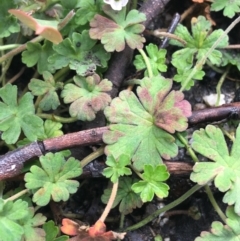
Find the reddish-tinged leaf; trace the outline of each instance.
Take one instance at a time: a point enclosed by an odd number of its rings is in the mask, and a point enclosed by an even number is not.
[[[65,234],[73,236],[77,235],[79,231],[78,228],[79,230],[79,224],[67,218],[64,218],[62,221],[61,231]]]
[[[12,14],[16,17],[27,26],[31,29],[34,30],[37,35],[40,35],[46,39],[56,44],[60,43],[63,39],[59,31],[55,28],[51,26],[45,26],[39,23],[37,19],[35,19],[29,15],[25,12],[17,9],[11,9],[7,11]]]
[[[119,239],[123,239],[126,233],[118,233],[110,231],[106,232],[106,226],[102,221],[98,220],[93,226],[88,229],[88,227],[84,226],[84,227],[79,225],[79,224],[69,219],[66,218],[62,220],[62,224],[61,231],[66,234],[73,236],[74,235],[78,235],[68,240],[71,241],[109,241]]]
[[[159,99],[158,100],[159,105],[156,105],[154,116],[155,116],[155,124],[159,127],[171,133],[173,133],[176,131],[180,131],[178,132],[184,131],[187,127],[188,125],[187,120],[188,122],[187,116],[188,118],[191,114],[191,106],[189,102],[185,100],[184,101],[184,96],[182,92],[178,91],[171,91],[166,97],[164,96],[158,95]]]
[[[126,8],[124,8],[119,12],[114,11],[110,6],[106,5],[102,9],[109,18],[96,14],[90,23],[91,28],[89,32],[91,39],[99,39],[104,46],[104,47],[108,52],[112,52],[116,50],[118,52],[122,51],[125,47],[125,43],[127,43],[129,47],[133,49],[137,48],[141,49],[145,40],[140,34],[144,31],[144,26],[140,23],[146,20],[145,14],[140,13],[136,10],[132,10],[126,14]]]

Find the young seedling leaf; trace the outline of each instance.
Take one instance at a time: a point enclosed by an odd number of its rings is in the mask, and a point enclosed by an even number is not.
[[[133,162],[134,167],[138,170],[143,170],[143,165],[148,164],[157,165],[162,162],[161,157],[168,159],[177,155],[178,148],[175,142],[175,138],[167,132],[173,133],[176,131],[184,131],[187,127],[187,116],[191,115],[191,107],[189,103],[183,99],[183,93],[176,91],[170,91],[172,85],[172,81],[160,76],[156,76],[152,78],[144,78],[141,82],[141,86],[137,88],[139,100],[132,91],[125,90],[120,92],[119,96],[112,101],[110,106],[105,109],[104,114],[110,122],[109,131],[104,132],[103,139],[107,145],[105,149],[106,155],[112,155],[116,158],[123,153],[130,156]]]
[[[0,228],[1,240],[8,241],[17,240],[21,240],[22,234],[23,236],[24,231],[23,227],[18,223],[19,220],[26,217],[27,216],[29,211],[28,208],[27,202],[20,200],[20,199],[14,202],[12,201],[8,201],[6,202],[2,199],[0,199]]]
[[[177,66],[177,73],[173,78],[174,81],[179,82],[180,82],[183,87],[184,85],[186,90],[190,90],[193,85],[194,87],[195,80],[202,80],[205,74],[205,72],[201,70],[197,70],[190,81],[188,83],[186,86],[185,85],[185,83],[188,77],[193,70],[192,65],[188,65],[186,62],[182,61],[181,63],[176,63],[175,65],[175,61],[179,61],[175,59],[172,62],[173,65],[176,66]]]
[[[103,175],[107,177],[107,178],[111,178],[111,180],[113,183],[117,182],[119,177],[125,175],[131,175],[132,173],[130,168],[126,167],[127,166],[131,164],[131,162],[129,156],[122,154],[116,159],[112,156],[108,156],[107,159],[106,163],[108,167],[103,170]]]
[[[22,129],[26,137],[31,141],[37,140],[37,137],[43,135],[43,120],[34,114],[35,111],[33,101],[33,97],[31,93],[27,93],[23,95],[21,99],[17,102],[17,87],[10,84],[8,84],[0,89],[0,96],[3,102],[0,102],[0,130],[3,131],[2,138],[6,143],[11,144],[16,143],[20,135]]]
[[[94,73],[98,65],[103,68],[107,66],[107,62],[110,58],[110,54],[106,52],[103,48],[101,44],[96,44],[96,40],[90,39],[88,30],[84,30],[81,34],[74,32],[71,38],[66,38],[58,45],[53,46],[55,53],[47,59],[51,65],[52,64],[55,70],[60,69],[67,66],[71,69],[76,71],[78,75],[83,76],[88,76]]]
[[[7,11],[12,14],[16,17],[23,23],[31,29],[34,30],[37,35],[40,35],[46,39],[54,43],[55,44],[59,44],[63,39],[60,32],[58,31],[57,26],[58,22],[56,21],[54,21],[38,20],[29,15],[25,12],[21,10],[17,9],[11,9]]]
[[[80,25],[84,25],[90,21],[95,15],[101,13],[102,11],[103,2],[100,0],[94,1],[96,0],[80,0],[77,6],[78,7],[79,7],[75,15],[75,20],[76,24]]]
[[[140,196],[143,202],[152,201],[152,198],[153,200],[155,194],[160,198],[168,197],[168,193],[169,187],[167,184],[163,183],[163,181],[166,181],[170,175],[169,174],[165,165],[151,166],[153,165],[145,165],[144,168],[144,173],[142,174],[143,180],[133,184],[132,186],[132,190],[136,193],[140,193]]]
[[[143,48],[143,44],[146,40],[140,35],[144,30],[144,26],[140,23],[146,20],[145,14],[140,13],[136,10],[132,10],[126,14],[126,6],[121,11],[117,12],[112,9],[109,5],[105,5],[103,8],[104,13],[110,18],[107,18],[101,15],[97,14],[94,17],[90,22],[91,28],[89,32],[91,39],[99,39],[104,46],[107,52],[112,52],[116,50],[118,52],[122,51],[125,47],[125,41],[129,47],[133,49],[137,48],[139,49]]]
[[[44,127],[45,137],[46,135],[45,139],[56,137],[63,135],[63,131],[61,130],[62,126],[63,125],[59,122],[54,121],[50,120],[46,120],[44,123]]]
[[[236,139],[233,144],[230,155],[222,132],[220,129],[215,127],[209,124],[205,129],[200,129],[199,131],[195,131],[193,135],[193,141],[192,146],[195,151],[208,158],[214,162],[200,162],[195,164],[193,168],[193,172],[190,177],[192,181],[196,182],[201,185],[207,184],[209,181],[214,180],[214,185],[222,192],[226,192],[223,198],[223,202],[230,205],[234,205],[234,209],[237,214],[240,215],[240,197],[239,193],[240,177],[240,167],[239,158],[240,154],[239,150],[240,140],[240,127],[237,128],[236,135]]]
[[[71,157],[66,161],[65,161],[63,152],[59,152],[54,154],[50,153],[40,157],[40,161],[42,168],[33,165],[30,169],[30,173],[25,174],[26,188],[36,191],[33,196],[33,201],[37,203],[37,205],[44,206],[48,204],[51,198],[56,202],[68,200],[70,194],[75,193],[79,185],[79,182],[70,179],[78,176],[82,174],[82,169],[79,161]]]
[[[42,46],[40,43],[36,43],[28,42],[27,44],[27,48],[22,54],[22,62],[26,64],[28,68],[29,67],[32,67],[36,65],[37,63],[37,69],[40,74],[43,74],[44,71],[48,71],[52,73],[54,72],[54,69],[52,64],[51,64],[47,61],[48,57],[52,55],[54,52],[54,50],[52,48],[52,43],[49,41],[44,41],[44,43]]]
[[[111,96],[105,92],[112,90],[112,83],[106,79],[101,80],[97,74],[93,75],[85,78],[86,77],[75,76],[74,79],[75,84],[69,84],[65,85],[61,95],[64,99],[64,103],[71,103],[70,107],[69,112],[72,117],[77,117],[79,120],[88,121],[94,120],[96,116],[95,114],[99,111],[104,109],[111,101]]]
[[[167,68],[167,65],[165,64],[166,58],[166,52],[168,52],[164,49],[158,49],[157,45],[152,44],[152,43],[145,47],[148,54],[149,60],[153,73],[155,76],[159,74],[159,72],[166,72]],[[147,68],[144,60],[142,56],[143,55],[136,55],[133,63],[138,71],[139,70],[145,69]],[[145,76],[148,76],[148,72],[147,69],[144,73]]]
[[[240,12],[240,2],[237,0],[232,0],[230,3],[229,0],[216,0],[212,2],[210,11],[218,11],[223,10],[223,15],[229,17],[229,18],[233,18],[235,15],[235,14]]]
[[[43,97],[40,102],[39,105],[40,108],[45,111],[54,110],[60,105],[60,103],[57,92],[56,91],[63,88],[63,83],[60,82],[56,83],[55,82],[54,78],[50,72],[44,71],[43,73],[43,77],[44,81],[37,79],[33,78],[28,85],[28,87],[31,91],[33,95],[38,96],[43,96]]]
[[[0,38],[8,37],[11,33],[15,33],[20,31],[20,27],[18,23],[17,22],[16,18],[15,18],[11,15],[8,12],[9,9],[14,8],[16,7],[15,2],[14,0],[1,0],[0,17]]]
[[[43,228],[46,234],[45,239],[45,241],[66,241],[70,238],[68,236],[64,235],[63,235],[59,237],[57,237],[59,232],[59,230],[58,226],[55,226],[54,222],[51,220],[49,221],[48,222],[43,224]]]
[[[29,208],[29,211],[27,216],[22,219],[18,221],[20,223],[24,230],[24,232],[23,236],[24,240],[29,241],[33,240],[40,241],[45,241],[45,232],[42,228],[38,227],[44,224],[47,218],[40,213],[36,213],[38,214],[34,215],[34,210],[33,208]]]
[[[129,177],[123,177],[119,178],[119,185],[116,198],[115,199],[112,208],[116,207],[119,203],[119,210],[122,214],[126,215],[130,213],[136,208],[140,208],[143,204],[139,194],[136,194],[131,188],[132,184],[138,181],[137,179]],[[108,188],[104,190],[104,193],[101,198],[102,202],[106,204],[108,203],[112,188]]]
[[[215,221],[212,223],[210,232],[206,231],[201,232],[201,237],[198,237],[194,240],[197,241],[235,241],[239,240],[240,232],[240,217],[234,212],[234,208],[232,207],[228,207],[226,211],[226,215],[227,217],[226,221],[226,225],[224,225],[220,222],[219,221]]]
[[[194,58],[198,60],[202,59],[213,45],[216,41],[224,32],[222,29],[216,30],[209,34],[211,27],[211,23],[202,16],[199,16],[197,19],[195,18],[192,19],[191,24],[192,36],[188,31],[186,27],[180,24],[178,26],[175,31],[175,34],[185,41],[187,43],[186,46],[179,42],[175,40],[170,40],[170,44],[182,47],[182,49],[175,52],[172,57],[173,59],[173,65],[178,69],[178,63],[185,62],[192,66]],[[220,51],[215,49],[208,57],[210,62],[215,65],[219,65],[221,61],[222,55]],[[226,47],[228,44],[228,36],[225,36],[222,41],[218,44],[217,48]]]

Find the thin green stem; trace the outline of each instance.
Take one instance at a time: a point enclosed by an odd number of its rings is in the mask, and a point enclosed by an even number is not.
[[[207,59],[213,51],[219,44],[223,39],[235,26],[237,24],[240,22],[240,16],[235,20],[234,20],[224,32],[217,40],[208,51],[196,64],[189,75],[184,83],[185,84],[181,87],[180,91],[183,91],[185,89],[189,82],[193,77],[198,70],[201,70]]]
[[[204,185],[206,186],[204,187],[209,199],[213,206],[215,210],[223,220],[226,220],[222,217],[226,217],[225,216],[222,211],[219,207],[210,189],[208,185]],[[186,139],[179,133],[177,133],[177,135],[181,142],[184,144],[193,160],[195,161],[193,162],[199,162],[199,160],[196,155],[194,151],[188,143]]]
[[[194,162],[199,162],[199,160],[195,153],[191,147],[188,143],[188,141],[179,133],[177,133],[177,136],[179,139],[185,146],[188,152],[191,156]]]
[[[11,58],[20,53],[26,49],[27,45],[28,42],[24,44],[23,44],[16,48],[11,51],[10,51],[1,57],[0,58],[0,64],[1,64],[8,59]],[[42,36],[37,36],[37,37],[33,39],[30,41],[29,42],[35,43],[40,42],[44,39]]]
[[[8,198],[4,200],[5,202],[9,201],[13,201],[21,196],[25,194],[30,190],[27,189],[25,189],[23,190]]]
[[[10,44],[8,45],[0,46],[0,51],[3,51],[16,48],[22,45],[20,44]]]
[[[162,213],[167,211],[175,207],[184,201],[194,193],[199,190],[199,189],[203,187],[197,184],[194,186],[184,194],[180,197],[174,201],[160,209],[156,211],[150,215],[149,216],[138,223],[127,228],[123,231],[130,231],[135,230],[145,225],[150,222],[157,217]]]
[[[208,197],[211,203],[215,210],[218,214],[220,218],[221,218],[224,223],[226,223],[226,217],[225,215],[220,208],[216,201],[210,188],[208,185],[204,185],[206,186],[204,187]]]
[[[37,116],[41,117],[39,118],[47,119],[63,123],[72,123],[77,121],[78,120],[77,117],[71,117],[67,118],[54,115],[54,114],[38,113],[37,112]]]
[[[147,69],[149,77],[152,78],[153,76],[153,74],[151,66],[149,59],[145,53],[142,49],[138,49],[138,50],[142,56],[145,62]]]
[[[115,200],[118,188],[119,181],[118,179],[116,183],[113,183],[112,191],[107,204],[104,210],[104,211],[99,219],[101,222],[102,220],[103,224],[110,211],[113,205],[114,201]]]
[[[218,83],[216,88],[217,96],[216,106],[219,106],[220,102],[221,90],[221,88],[227,75],[228,75],[230,69],[230,65],[229,65],[226,70],[222,75]]]
[[[81,164],[82,168],[84,167],[91,162],[100,156],[104,154],[104,150],[105,146],[103,146],[99,148],[95,151],[88,155],[88,156],[81,160]]]

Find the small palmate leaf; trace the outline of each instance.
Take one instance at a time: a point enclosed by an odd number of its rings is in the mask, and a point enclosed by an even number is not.
[[[49,222],[43,224],[43,228],[46,234],[45,239],[45,241],[66,241],[70,238],[68,236],[64,235],[57,238],[58,232],[59,234],[59,230],[58,226],[55,226],[54,222],[52,220],[48,221]]]
[[[23,227],[18,223],[18,221],[27,216],[29,211],[27,202],[20,200],[20,199],[14,202],[12,201],[8,201],[6,202],[2,199],[0,199],[0,232],[1,236],[0,240],[8,241],[17,240],[21,240],[22,235],[24,231]]]
[[[143,202],[152,201],[155,193],[159,198],[163,198],[168,196],[168,194],[169,186],[162,181],[166,181],[170,175],[167,171],[167,167],[164,165],[159,165],[154,167],[151,165],[145,165],[144,168],[144,173],[142,174],[143,180],[133,184],[132,186],[132,190],[137,193],[140,193],[140,196]]]
[[[55,53],[48,58],[49,63],[56,69],[60,69],[63,67],[69,66],[69,68],[76,71],[78,75],[83,76],[87,76],[94,73],[98,65],[103,68],[107,66],[107,62],[110,58],[110,54],[106,52],[103,48],[101,44],[96,44],[97,41],[90,38],[88,30],[84,30],[81,34],[74,32],[70,38],[66,38],[58,45],[53,46]]]
[[[33,208],[29,208],[29,212],[27,216],[20,220],[19,221],[19,222],[22,226],[24,230],[24,234],[23,236],[25,241],[33,241],[31,240],[40,241],[45,241],[45,233],[43,229],[38,226],[40,226],[44,224],[47,218],[40,213],[36,213],[38,214],[34,215],[34,210]]]
[[[237,214],[240,215],[240,194],[239,190],[240,180],[240,164],[239,159],[240,153],[239,149],[240,143],[240,127],[237,128],[236,137],[232,147],[231,153],[229,154],[228,148],[222,132],[220,129],[215,127],[209,124],[205,129],[200,129],[199,131],[195,131],[193,135],[193,141],[192,146],[195,151],[208,158],[214,162],[199,162],[194,165],[193,172],[190,177],[192,181],[196,182],[201,185],[205,184],[212,180],[213,180],[216,187],[222,192],[226,192],[223,198],[223,202],[231,205],[235,204],[234,209]]]
[[[92,0],[79,0],[78,3],[77,7],[79,7],[75,15],[75,20],[76,24],[81,25],[83,25],[89,22],[95,15],[96,14],[101,12],[103,3],[102,0],[96,0],[98,1]]]
[[[17,87],[10,84],[8,84],[0,89],[0,96],[4,102],[0,102],[0,130],[3,131],[2,138],[6,143],[11,144],[16,143],[19,137],[22,129],[27,138],[31,141],[35,141],[38,137],[43,135],[43,120],[34,114],[35,110],[33,102],[33,97],[31,93],[27,93],[23,95],[21,99],[17,102]]]
[[[149,60],[153,73],[155,76],[159,74],[159,72],[166,72],[167,68],[167,65],[165,65],[166,57],[166,51],[165,49],[161,49],[159,50],[157,46],[153,44],[149,44],[146,48],[149,58]],[[146,69],[147,67],[143,58],[142,55],[136,55],[135,58],[134,62],[133,62],[137,70],[139,70]],[[147,69],[144,73],[145,76],[148,76],[148,72]]]
[[[69,112],[72,117],[76,117],[80,120],[85,121],[90,121],[96,118],[95,114],[99,111],[104,109],[111,101],[111,96],[105,92],[112,90],[112,83],[106,79],[101,80],[97,74],[95,74],[86,78],[78,76],[75,76],[74,79],[75,84],[69,84],[65,85],[61,95],[64,99],[64,103],[71,103],[70,107]]]
[[[131,188],[132,184],[138,181],[136,178],[126,177],[123,177],[119,178],[119,184],[117,194],[113,204],[112,208],[116,207],[119,203],[119,210],[122,214],[126,215],[130,213],[136,208],[140,208],[143,204],[139,194],[136,194]],[[104,193],[101,198],[102,202],[106,204],[108,203],[110,195],[112,191],[112,188],[108,188],[104,190]]]
[[[230,0],[232,1],[226,0],[214,0],[211,5],[211,11],[218,11],[223,10],[223,15],[229,17],[229,18],[233,18],[235,14],[236,14],[240,12],[240,4],[239,0]]]
[[[195,56],[197,60],[201,60],[221,35],[225,33],[222,29],[216,30],[209,34],[210,29],[212,24],[202,16],[199,16],[197,19],[195,18],[192,19],[191,24],[192,36],[186,27],[180,24],[179,24],[174,33],[186,42],[185,46],[181,43],[175,40],[171,40],[170,43],[184,48],[175,52],[172,57],[173,61],[172,62],[175,67],[178,68],[178,63],[187,62],[191,67]],[[209,61],[213,64],[219,65],[221,61],[222,55],[220,51],[215,49],[208,57]],[[226,47],[228,44],[228,36],[226,35],[218,45],[217,48]]]
[[[54,77],[49,72],[45,71],[44,70],[43,75],[44,81],[37,79],[33,78],[28,85],[28,87],[31,91],[33,95],[38,96],[43,96],[43,97],[40,102],[39,105],[40,108],[45,111],[54,110],[60,105],[60,101],[59,100],[58,95],[56,92],[58,89],[63,88],[63,83],[59,82],[55,83]]]
[[[226,213],[227,218],[226,221],[226,225],[224,225],[220,222],[218,221],[214,221],[211,226],[211,232],[205,231],[201,232],[201,237],[197,237],[194,241],[238,241],[240,236],[240,217],[234,211],[233,207],[228,207]]]
[[[47,60],[48,57],[54,53],[53,49],[52,48],[52,43],[49,41],[44,41],[44,43],[42,46],[40,43],[36,43],[28,42],[27,44],[27,48],[22,54],[22,62],[26,64],[28,67],[32,67],[37,64],[37,69],[40,74],[41,74],[45,71],[54,72],[54,68],[53,67]]]
[[[140,23],[146,20],[145,14],[140,13],[136,10],[132,10],[126,14],[126,6],[121,11],[117,12],[112,9],[109,5],[105,5],[103,8],[104,13],[112,19],[110,19],[105,17],[98,14],[96,14],[90,23],[91,28],[89,32],[91,39],[99,39],[104,46],[104,47],[108,52],[112,52],[116,50],[118,52],[122,51],[125,47],[125,41],[129,47],[133,49],[137,48],[141,49],[145,40],[140,34],[144,31],[144,26]]]
[[[131,175],[131,169],[125,166],[131,165],[130,164],[130,160],[129,156],[122,154],[116,159],[112,156],[108,156],[107,159],[106,163],[108,167],[104,169],[102,174],[108,178],[112,177],[111,178],[111,180],[113,183],[117,182],[119,177],[125,175]]]
[[[120,92],[119,96],[112,101],[110,106],[106,108],[104,112],[107,118],[110,122],[109,130],[104,133],[103,138],[104,142],[108,144],[105,149],[106,155],[112,155],[116,158],[123,153],[130,156],[133,162],[134,167],[138,170],[142,170],[145,164],[157,165],[162,162],[161,157],[168,159],[177,155],[178,148],[175,142],[175,138],[167,132],[184,131],[187,127],[187,118],[191,113],[191,107],[189,103],[183,99],[183,93],[176,91],[169,92],[172,85],[172,81],[160,76],[156,76],[152,78],[144,78],[141,82],[141,86],[137,88],[139,100],[132,91],[125,90]]]
[[[37,205],[43,206],[47,205],[51,198],[56,202],[68,200],[70,194],[75,193],[79,185],[78,181],[72,180],[68,180],[78,176],[82,173],[82,169],[79,161],[71,157],[66,161],[65,161],[63,152],[59,152],[54,154],[50,153],[40,157],[40,161],[42,168],[33,165],[30,169],[30,173],[25,174],[26,187],[30,189],[37,190],[33,196],[33,201],[37,203]]]

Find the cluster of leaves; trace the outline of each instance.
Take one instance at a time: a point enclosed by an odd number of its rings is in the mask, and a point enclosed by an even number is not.
[[[45,39],[42,44],[35,42],[28,42],[21,61],[29,67],[37,66],[38,73],[42,75],[44,80],[33,78],[27,87],[32,93],[24,93],[18,100],[17,87],[9,84],[0,89],[0,129],[3,133],[1,137],[8,144],[16,144],[22,132],[26,138],[18,142],[19,146],[35,140],[39,140],[62,135],[61,124],[49,120],[45,122],[35,114],[33,99],[37,95],[37,106],[43,111],[57,110],[61,103],[58,93],[60,89],[64,104],[70,104],[69,112],[71,117],[84,121],[92,121],[96,116],[96,112],[103,110],[110,124],[108,131],[104,133],[103,140],[107,145],[105,150],[107,155],[106,166],[102,173],[114,183],[119,182],[119,189],[113,207],[119,205],[119,212],[127,214],[137,207],[141,207],[144,202],[151,201],[156,194],[159,198],[167,197],[169,188],[165,182],[168,178],[169,174],[162,158],[167,160],[178,155],[178,144],[174,136],[175,132],[182,132],[188,128],[187,119],[191,114],[191,107],[180,91],[172,91],[172,81],[158,74],[167,70],[165,63],[166,50],[160,50],[153,43],[145,47],[154,77],[148,77],[149,69],[142,55],[136,55],[134,63],[137,70],[145,70],[145,78],[138,82],[137,96],[132,91],[124,90],[111,103],[111,97],[106,93],[112,89],[112,83],[106,79],[101,80],[102,72],[107,68],[111,52],[124,50],[127,44],[131,49],[142,49],[145,39],[141,34],[144,30],[142,22],[146,20],[145,15],[135,10],[127,11],[127,6],[117,13],[108,5],[104,5],[102,0],[61,1],[60,16],[65,16],[70,9],[78,10],[67,27],[63,29],[60,35],[58,21],[42,21],[26,13],[26,9],[38,12],[47,10],[52,1],[33,1],[25,1],[22,5],[17,1],[3,0],[1,4],[1,14],[0,37],[8,37],[12,33],[19,32],[20,28],[13,16],[6,12],[11,8],[17,8],[18,3],[23,11],[15,9],[8,11]],[[226,192],[222,201],[232,206],[227,209],[226,227],[219,222],[213,222],[211,232],[204,232],[195,240],[219,240],[234,239],[239,233],[240,200],[237,187],[240,183],[240,167],[238,163],[240,139],[240,126],[237,131],[230,155],[222,132],[214,126],[207,126],[205,130],[194,131],[192,149],[213,161],[196,163],[191,174],[191,180],[201,185],[214,181],[215,186],[222,192]],[[215,42],[223,34],[223,30],[211,31],[211,23],[202,16],[191,20],[191,33],[180,23],[174,33],[184,41],[171,40],[171,44],[183,48],[173,53],[172,62],[178,73],[172,78],[189,90],[194,84],[194,80],[201,80],[205,73],[199,66],[189,83],[184,82],[192,72],[193,66],[207,56],[208,61],[215,65],[224,66],[230,63],[239,67],[238,61],[227,54],[215,49],[209,52]],[[68,158],[69,152],[54,153],[49,153],[41,157],[39,166],[33,164],[25,177],[26,187],[33,193],[33,202],[40,206],[46,206],[51,199],[56,202],[69,200],[69,195],[76,192],[80,184],[71,178],[81,175],[82,170],[79,162],[73,158]],[[52,222],[45,223],[46,219],[41,213],[34,215],[33,207],[28,207],[27,202],[21,200],[13,201],[0,199],[0,231],[4,240],[32,240],[37,236],[39,241],[46,240],[64,241],[67,236],[57,237],[58,229]],[[111,231],[106,232],[105,224],[100,221],[87,230],[79,231],[79,225],[64,220],[62,230],[66,234],[73,235],[82,240],[111,240],[117,238],[123,238],[124,234],[117,234]],[[224,9],[224,16],[232,17],[239,11],[240,5],[237,1],[227,5],[228,0],[215,0],[210,7],[213,11]],[[61,69],[74,71],[73,83],[57,81],[52,74]],[[139,172],[142,180],[124,176],[133,174],[130,167]],[[107,188],[102,197],[103,202],[107,203],[111,190]],[[228,36],[225,36],[217,47],[222,48],[228,45]],[[228,56],[227,61],[222,61],[222,55]],[[125,6],[127,1],[120,1],[121,5]],[[53,12],[58,11],[54,7]]]
[[[64,241],[68,240],[68,236],[65,235],[57,237],[59,234],[59,228],[55,225],[53,221],[46,222],[47,218],[41,213],[36,214],[31,202],[32,201],[19,199],[15,201],[0,198],[0,221],[1,225],[0,229],[1,235],[1,240],[11,241],[14,240],[22,240],[29,241],[33,240],[40,241]]]
[[[199,61],[205,58],[205,56],[220,36],[224,34],[224,31],[220,29],[216,30],[209,34],[211,27],[211,23],[202,16],[199,16],[197,19],[193,18],[191,22],[191,28],[192,36],[186,27],[181,24],[178,25],[175,32],[176,35],[186,42],[185,46],[183,43],[176,40],[171,40],[170,43],[183,48],[175,52],[172,56],[172,63],[177,69],[177,74],[172,78],[176,81],[181,83],[181,85],[185,85],[185,81],[192,70],[193,65],[195,60]],[[214,49],[208,57],[208,60],[214,65],[221,65],[222,55],[221,51]],[[194,84],[194,80],[202,80],[204,73],[201,69],[198,69],[194,76],[185,87],[188,91]],[[217,48],[222,48],[228,46],[228,36],[226,35],[218,45]]]

